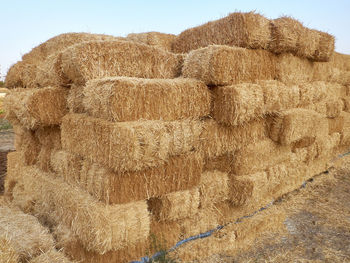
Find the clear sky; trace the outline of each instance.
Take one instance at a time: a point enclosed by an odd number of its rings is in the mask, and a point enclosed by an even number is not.
[[[101,33],[119,36],[125,36],[129,33],[156,31],[177,34],[186,29],[213,20],[223,17],[232,12],[239,11],[250,11],[254,10],[270,18],[276,18],[283,15],[288,15],[300,20],[306,26],[331,33],[336,37],[336,50],[340,52],[350,54],[350,0],[264,0],[243,0],[239,1],[217,0],[213,1],[201,0],[162,0],[137,0],[127,0],[121,1],[111,0],[0,0],[1,19],[0,34],[0,58],[1,76],[4,76],[11,65],[21,59],[21,56],[39,44],[56,35],[67,32],[80,32]]]

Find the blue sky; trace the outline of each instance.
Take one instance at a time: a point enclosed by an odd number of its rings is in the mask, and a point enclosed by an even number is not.
[[[336,50],[340,52],[350,54],[350,0],[344,0],[297,0],[291,1],[275,0],[265,1],[261,0],[229,1],[184,0],[160,1],[152,0],[144,1],[80,0],[0,0],[1,19],[0,36],[0,57],[1,77],[5,74],[10,66],[37,45],[58,34],[68,32],[84,32],[109,34],[117,36],[124,36],[131,33],[154,31],[177,34],[187,28],[199,25],[205,22],[226,16],[229,12],[254,10],[270,18],[276,18],[283,15],[290,15],[302,21],[306,26],[331,33],[336,37]]]

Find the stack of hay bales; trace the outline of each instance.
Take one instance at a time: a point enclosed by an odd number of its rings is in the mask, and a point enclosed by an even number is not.
[[[144,256],[149,249],[153,233],[158,238],[166,241],[168,247],[185,238],[202,233],[250,214],[286,193],[299,187],[305,180],[327,169],[335,156],[350,145],[350,95],[348,90],[350,63],[348,57],[334,52],[334,38],[328,34],[303,27],[299,22],[289,18],[269,20],[255,13],[234,13],[225,18],[185,31],[177,36],[152,32],[139,35],[131,34],[125,39],[90,34],[67,34],[58,36],[35,48],[10,69],[6,80],[7,86],[13,90],[5,99],[7,118],[13,123],[16,135],[16,152],[8,154],[8,170],[5,186],[7,194],[23,211],[34,214],[54,230],[57,241],[72,259],[87,262],[126,262]],[[243,236],[236,242],[243,242]]]

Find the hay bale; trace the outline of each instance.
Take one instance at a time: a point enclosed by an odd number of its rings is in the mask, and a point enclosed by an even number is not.
[[[147,199],[163,195],[167,193],[189,189],[195,187],[199,182],[203,165],[203,160],[201,155],[195,152],[189,154],[171,157],[168,162],[161,166],[134,172],[114,172],[108,168],[102,167],[78,156],[64,151],[58,151],[51,156],[51,164],[58,176],[63,177],[64,181],[72,185],[79,185],[79,187],[88,192],[100,201],[110,204],[118,204]]]
[[[77,114],[68,114],[63,119],[61,129],[62,143],[63,149],[87,158],[117,171],[135,171],[164,164],[170,156],[180,155],[195,150],[199,145],[199,137],[202,130],[202,123],[199,121],[174,121],[170,122],[162,121],[146,121],[114,123]]]
[[[70,113],[86,113],[86,111],[83,103],[84,95],[84,86],[80,86],[73,84],[72,84],[69,90],[69,92],[67,98],[67,106],[69,110]]]
[[[252,174],[263,170],[269,167],[277,164],[286,160],[290,158],[291,151],[290,147],[286,146],[279,145],[269,139],[267,139],[256,143],[252,143],[241,149],[237,150],[234,154],[234,160],[233,164],[232,171],[235,175],[243,175]]]
[[[290,17],[281,17],[271,21],[271,41],[269,46],[269,50],[275,53],[291,53],[297,56],[310,59],[316,61],[329,61],[334,51],[334,37],[329,34],[319,31],[306,28],[298,21]]]
[[[350,71],[350,55],[342,54],[334,51],[333,56],[330,62],[331,62],[332,66],[334,66],[334,67],[344,71]]]
[[[210,171],[206,171],[202,173],[199,185],[200,197],[200,204],[201,208],[213,206],[211,205],[224,201],[228,199],[229,191],[231,190],[229,186],[229,174],[215,170]]]
[[[176,37],[173,43],[173,51],[177,53],[183,53],[211,45],[225,45],[256,49],[267,49],[270,41],[270,29],[269,27],[270,21],[261,15],[253,12],[245,13],[240,13],[233,13],[219,20],[209,22],[200,26],[188,29],[184,31]]]
[[[299,85],[300,96],[300,100],[299,107],[305,107],[312,104],[316,104],[326,99],[329,95],[328,91],[329,91],[327,83],[320,81],[318,82],[314,82],[306,83]]]
[[[258,81],[258,83],[261,87],[263,91],[264,96],[264,100],[265,114],[269,114],[278,112],[285,109],[294,108],[298,106],[300,97],[299,91],[299,87],[295,85],[288,85],[288,86],[281,82],[273,80],[268,81]]]
[[[56,62],[59,53],[66,48],[75,44],[95,40],[113,40],[120,39],[115,37],[106,35],[100,35],[84,33],[65,33],[52,38],[32,49],[32,51],[22,56],[22,61],[20,61],[11,67],[6,77],[6,86],[10,88],[22,87],[25,88],[32,88],[52,86],[56,86],[60,84],[59,78],[55,76],[56,72],[59,68],[58,64]]]
[[[87,250],[95,251],[102,254],[108,251],[120,249],[147,240],[150,228],[150,220],[146,202],[142,201],[119,205],[105,205],[97,201],[87,193],[75,187],[68,185],[62,179],[57,178],[34,167],[23,167],[21,171],[21,179],[19,183],[23,190],[23,194],[26,198],[31,197],[34,201],[33,213],[41,217],[45,217],[56,223],[61,222],[70,228]],[[13,198],[16,205],[21,205],[23,197],[19,196]]]
[[[9,152],[7,155],[7,173],[5,179],[4,186],[5,190],[4,195],[11,198],[13,189],[15,186],[18,180],[19,174],[19,168],[20,170],[22,164],[21,159],[21,153],[16,151],[14,152]]]
[[[343,129],[341,135],[341,140],[340,145],[342,146],[346,146],[350,145],[350,113],[346,112],[342,112],[340,116],[343,117]]]
[[[55,36],[46,41],[32,49],[29,53],[23,55],[22,58],[23,61],[34,63],[36,62],[45,60],[49,56],[70,46],[80,43],[88,41],[97,40],[114,40],[119,38],[113,36],[100,34],[80,33],[66,33]]]
[[[229,154],[224,154],[220,156],[209,157],[205,158],[204,163],[203,171],[216,171],[214,170],[224,173],[231,173],[233,159],[233,154],[231,154],[227,153]]]
[[[54,250],[56,249],[52,249],[47,252],[40,255],[41,256],[36,257],[29,261],[29,263],[71,263],[71,261],[61,252]]]
[[[157,32],[147,32],[143,33],[132,33],[127,35],[126,40],[133,41],[146,44],[152,46],[154,46],[158,48],[163,49],[170,52],[172,51],[172,44],[176,37],[176,35]]]
[[[269,135],[272,140],[282,145],[292,145],[305,140],[311,142],[318,136],[320,137],[328,134],[328,122],[326,118],[319,114],[314,111],[305,109],[291,109],[280,113],[272,118],[269,130]]]
[[[173,252],[181,261],[190,262],[203,259],[214,254],[229,254],[239,251],[253,243],[253,241],[269,232],[277,231],[283,227],[283,223],[285,219],[285,214],[278,209],[274,208],[270,208],[259,213],[253,217],[244,219],[243,221],[237,224],[230,224],[210,237],[185,244]]]
[[[13,128],[14,128],[15,138],[15,146],[16,150],[20,152],[21,158],[23,162],[27,165],[32,165],[36,163],[37,163],[41,145],[38,139],[35,135],[35,131],[29,130],[17,125],[14,125]]]
[[[66,100],[67,92],[65,89],[59,88],[50,88],[19,90],[15,90],[5,96],[4,102],[4,106],[6,114],[6,118],[13,122],[19,121],[24,128],[31,129],[35,129],[41,126],[47,126],[60,124],[62,118],[67,112]]]
[[[197,214],[200,201],[198,188],[193,188],[195,189],[181,191],[171,192],[168,193],[163,196],[148,199],[148,207],[153,216],[159,221],[173,221],[182,219],[187,218],[192,218],[196,214]]]
[[[276,81],[258,81],[258,84],[243,83],[232,86],[214,87],[212,91],[214,95],[214,99],[212,116],[220,123],[228,125],[241,125],[258,118],[263,118],[265,114],[271,114],[283,110],[297,107],[300,103],[300,89],[295,85],[287,86],[280,82]]]
[[[292,84],[299,84],[312,81],[313,76],[313,63],[307,59],[301,58],[294,55],[290,53],[284,53],[276,56],[276,79],[288,85]]]
[[[262,88],[258,85],[254,84],[243,83],[232,86],[215,87],[213,90],[214,98],[212,117],[219,123],[230,125],[243,125],[248,122],[254,119],[261,118],[265,112],[264,101],[264,96]]]
[[[143,119],[162,120],[197,119],[203,116],[209,115],[210,109],[211,98],[209,89],[203,83],[199,81],[187,79],[145,79],[122,77],[115,77],[89,81],[83,91],[84,95],[83,104],[88,114],[93,117],[105,119],[111,121],[131,121]]]
[[[265,120],[261,119],[252,121],[244,125],[240,126],[227,126],[218,124],[217,122],[211,119],[207,119],[203,124],[203,131],[201,135],[201,148],[206,158],[211,158],[221,156],[226,154],[231,153],[252,143],[257,142],[267,137],[266,124]]]
[[[182,56],[177,55],[146,45],[133,42],[123,41],[91,41],[78,44],[64,50],[61,54],[61,65],[63,74],[69,81],[79,85],[84,85],[89,80],[105,77],[118,76],[124,76],[146,78],[174,78],[179,75],[182,62]]]
[[[0,263],[16,263],[20,262],[19,259],[19,257],[14,247],[8,239],[7,237],[0,236],[0,255],[1,255],[0,259]]]
[[[334,118],[328,118],[328,125],[329,135],[334,134],[332,133],[337,133],[341,134],[343,130],[344,124],[344,116],[342,115],[339,116]]]
[[[183,76],[189,78],[195,78],[203,81],[208,85],[230,85],[245,82],[254,82],[257,80],[270,80],[275,78],[275,59],[274,55],[267,51],[263,50],[252,50],[235,47],[213,45],[207,47],[192,51],[188,55],[185,59],[182,71]]]
[[[47,251],[53,247],[54,241],[52,237],[49,233],[49,230],[42,226],[35,217],[25,214],[17,208],[11,206],[3,205],[0,208],[0,236],[6,237],[16,252],[21,262],[23,262],[42,253]]]
[[[40,144],[41,144],[40,151],[38,155],[38,159],[37,164],[40,169],[47,172],[51,170],[52,168],[50,163],[51,155],[53,152],[61,149],[61,134],[60,127],[58,126],[51,126],[47,127],[42,127],[35,131],[35,135],[38,139]]]

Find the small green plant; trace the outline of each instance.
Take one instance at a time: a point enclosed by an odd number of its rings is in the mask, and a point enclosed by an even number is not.
[[[150,258],[148,262],[151,263],[176,263],[176,259],[171,258],[167,252],[167,245],[166,241],[163,236],[159,239],[155,234],[151,233],[150,238],[150,243],[149,250],[146,252],[148,257]],[[157,255],[153,258],[152,257],[153,255]]]

